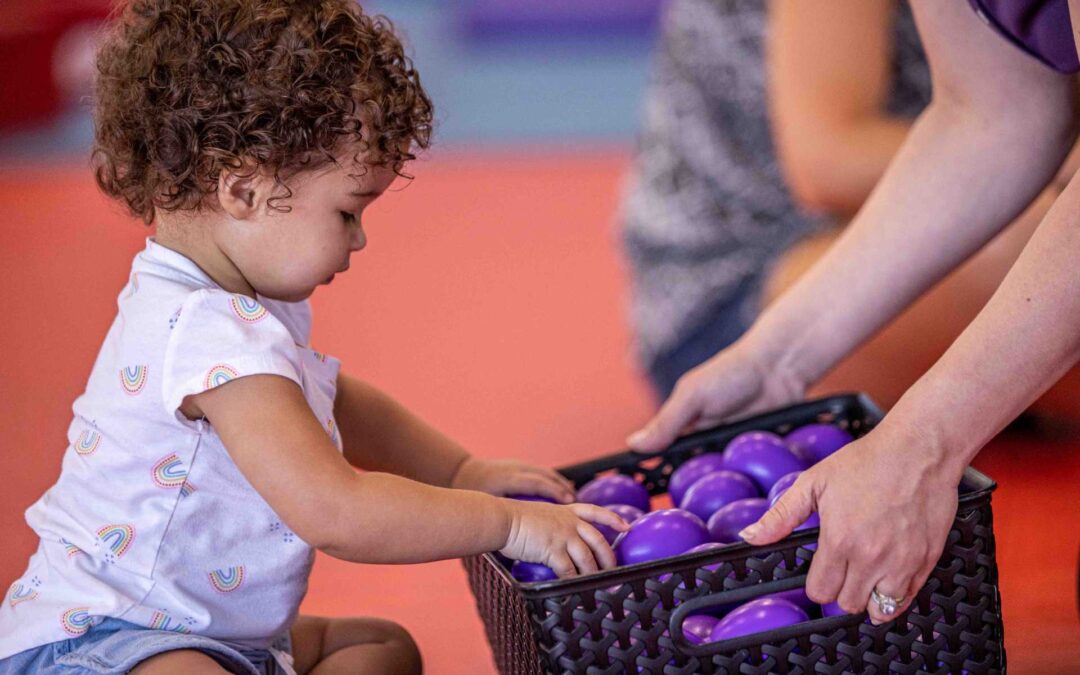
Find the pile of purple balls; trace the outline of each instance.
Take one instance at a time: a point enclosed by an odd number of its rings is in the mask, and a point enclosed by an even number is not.
[[[795,429],[784,437],[765,431],[746,432],[733,438],[722,452],[698,454],[678,467],[669,478],[669,495],[675,507],[650,512],[650,494],[631,477],[622,474],[599,477],[578,490],[578,501],[608,507],[632,525],[629,530],[621,534],[603,526],[598,527],[614,548],[619,565],[630,565],[741,541],[737,533],[760,518],[796,480],[801,472],[854,440],[849,432],[830,424],[812,424]],[[688,616],[683,628],[688,640],[697,643],[727,639],[805,621],[812,606],[800,589],[798,593],[777,594],[751,601],[726,613],[722,618],[705,615]],[[510,571],[519,581],[532,582],[556,578],[546,566],[518,561]],[[797,530],[819,526],[816,512]],[[827,617],[840,611],[830,605],[821,609]]]

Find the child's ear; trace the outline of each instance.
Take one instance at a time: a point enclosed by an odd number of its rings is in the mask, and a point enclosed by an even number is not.
[[[256,215],[260,205],[268,195],[263,194],[267,183],[266,177],[258,167],[247,164],[237,169],[226,168],[220,172],[217,196],[220,205],[224,211],[236,220],[246,220]]]

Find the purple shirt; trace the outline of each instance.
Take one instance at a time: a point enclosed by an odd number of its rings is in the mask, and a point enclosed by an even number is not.
[[[968,0],[979,17],[1016,46],[1058,72],[1069,74],[1080,71],[1080,65],[1073,36],[1067,0]]]

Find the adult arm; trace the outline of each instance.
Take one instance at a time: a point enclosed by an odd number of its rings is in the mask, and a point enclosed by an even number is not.
[[[769,112],[775,144],[786,181],[797,201],[805,208],[849,216],[861,206],[909,132],[911,120],[889,114],[886,107],[893,75],[894,0],[826,0],[809,3],[798,0],[772,0],[768,6],[767,63]]]

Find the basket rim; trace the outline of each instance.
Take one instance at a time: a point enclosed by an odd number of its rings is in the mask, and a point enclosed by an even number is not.
[[[808,528],[796,532],[773,544],[755,547],[745,542],[731,543],[722,548],[695,552],[622,566],[585,575],[537,582],[519,582],[490,552],[477,556],[493,567],[500,578],[511,586],[527,600],[540,600],[569,593],[601,589],[649,576],[653,573],[675,571],[746,558],[752,550],[757,556],[816,542],[820,528]],[[776,419],[777,410],[743,418],[679,438],[664,450],[647,455],[628,450],[603,456],[589,461],[556,469],[561,473],[577,473],[602,463],[608,463],[623,458],[645,459],[666,454],[679,447],[700,445],[703,439],[719,430],[754,425],[757,421]],[[782,410],[786,415],[795,412],[810,412],[819,408],[840,405],[856,405],[875,418],[874,426],[884,417],[884,413],[865,393],[850,392],[811,399]],[[970,510],[990,501],[992,492],[996,490],[998,484],[985,474],[970,466],[965,468],[962,479],[971,489],[959,495],[957,512]]]

